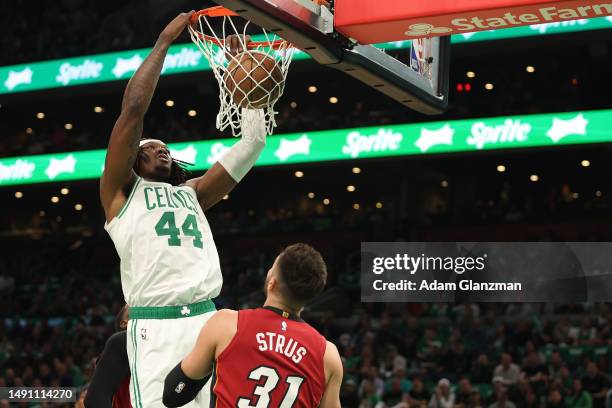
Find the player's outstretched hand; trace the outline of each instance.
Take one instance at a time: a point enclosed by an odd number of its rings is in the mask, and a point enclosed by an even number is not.
[[[191,17],[194,12],[193,10],[185,13],[181,13],[170,22],[164,29],[160,35],[160,39],[163,39],[172,42],[182,33],[185,28],[190,22]]]
[[[226,37],[225,40],[225,47],[227,54],[228,54],[234,57],[241,53],[241,52],[246,51],[245,48],[251,41],[251,35],[245,35],[247,36],[233,34]]]

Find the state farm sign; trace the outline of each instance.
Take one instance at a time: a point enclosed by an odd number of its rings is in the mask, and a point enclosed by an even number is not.
[[[460,2],[440,1],[422,2],[387,0],[335,0],[335,29],[344,35],[356,39],[362,44],[384,42],[494,29],[500,29],[528,25],[566,21],[612,15],[612,1],[597,1],[583,0],[579,1],[505,0],[464,0]]]

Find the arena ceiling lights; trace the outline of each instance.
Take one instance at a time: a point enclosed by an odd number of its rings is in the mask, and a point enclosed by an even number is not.
[[[577,112],[419,123],[286,134],[269,137],[265,148],[255,166],[274,166],[304,163],[437,154],[554,146],[612,142],[612,132],[609,125],[612,121],[612,110]],[[99,178],[103,170],[105,149],[0,159],[0,187],[5,186]],[[231,138],[169,144],[173,157],[195,164],[192,170],[202,170],[209,168],[237,139]]]

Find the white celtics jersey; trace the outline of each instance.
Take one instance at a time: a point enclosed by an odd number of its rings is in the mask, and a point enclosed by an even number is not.
[[[126,302],[131,306],[163,306],[188,304],[217,297],[223,284],[218,255],[209,225],[199,204],[194,190],[187,186],[177,187],[167,183],[147,181],[139,176],[124,206],[115,218],[104,226],[113,241],[121,260],[120,264],[122,287]]]

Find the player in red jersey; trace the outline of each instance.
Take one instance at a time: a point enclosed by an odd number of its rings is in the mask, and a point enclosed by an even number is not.
[[[109,338],[102,353],[98,359],[92,379],[87,391],[84,401],[84,408],[132,408],[129,395],[130,375],[129,364],[126,347],[127,343],[126,331],[128,320],[128,305],[124,305],[118,314],[115,319],[115,333]]]
[[[167,376],[164,387],[163,402],[168,407],[180,407],[192,400],[204,385],[204,378],[212,372],[211,407],[224,408],[234,407],[243,408],[309,408],[313,407],[340,408],[339,392],[343,374],[341,360],[336,347],[300,318],[300,313],[305,303],[311,300],[324,288],[327,275],[326,266],[318,251],[305,244],[294,244],[287,248],[277,257],[265,280],[266,301],[262,308],[237,311],[227,309],[218,311],[203,327],[193,350]]]

